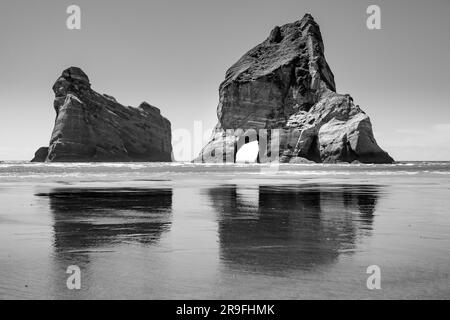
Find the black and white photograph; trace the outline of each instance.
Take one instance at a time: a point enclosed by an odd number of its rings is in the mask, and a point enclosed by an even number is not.
[[[267,317],[286,318],[276,301],[334,300],[450,300],[450,0],[94,0],[0,0],[0,300],[123,300],[172,301],[163,313],[183,319]]]

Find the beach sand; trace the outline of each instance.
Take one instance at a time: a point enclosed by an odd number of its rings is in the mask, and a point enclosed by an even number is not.
[[[450,267],[450,163],[406,163],[391,165],[283,165],[276,167],[257,165],[203,165],[184,163],[162,164],[127,163],[107,164],[36,164],[7,162],[0,164],[0,299],[323,299],[448,299]],[[69,275],[65,272],[71,264],[81,269],[81,290],[68,290],[66,283]],[[379,266],[381,273],[381,289],[368,290],[366,269],[372,265]]]

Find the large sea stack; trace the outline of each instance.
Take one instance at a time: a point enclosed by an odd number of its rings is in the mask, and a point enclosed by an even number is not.
[[[71,67],[63,71],[52,88],[55,93],[54,107],[56,114],[55,124],[49,146],[40,148],[32,161],[39,162],[43,161],[52,162],[90,162],[171,161],[172,154],[171,137],[171,123],[162,116],[159,109],[145,102],[141,103],[138,108],[120,105],[112,96],[100,94],[92,90],[88,76],[79,68]]]
[[[350,95],[337,93],[333,74],[324,56],[324,47],[319,27],[311,15],[306,14],[301,20],[274,28],[267,39],[248,52],[227,71],[224,82],[219,87],[218,123],[214,130],[212,139],[203,149],[195,161],[212,162],[235,161],[237,152],[242,145],[253,140],[259,141],[259,162],[265,162],[275,158],[283,162],[297,163],[310,161],[333,163],[337,162],[392,163],[394,160],[378,146],[373,134],[370,119],[353,100]],[[279,146],[276,155],[272,154],[274,145]]]

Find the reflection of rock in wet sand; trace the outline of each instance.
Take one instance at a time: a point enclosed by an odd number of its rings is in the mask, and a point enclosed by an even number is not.
[[[219,237],[222,259],[233,266],[254,271],[287,271],[291,269],[312,269],[318,265],[332,264],[342,252],[354,249],[359,237],[370,234],[375,207],[380,187],[371,185],[305,185],[261,186],[251,189],[228,185],[209,189],[209,195],[212,205],[217,211],[219,223]]]
[[[75,250],[85,250],[127,242],[134,242],[146,244],[151,244],[159,240],[161,234],[169,229],[171,224],[172,196],[172,189],[168,188],[158,189],[110,188],[101,189],[97,188],[79,189],[75,188],[57,188],[48,193],[41,193],[36,195],[50,198],[50,208],[53,214],[55,247],[56,251]]]

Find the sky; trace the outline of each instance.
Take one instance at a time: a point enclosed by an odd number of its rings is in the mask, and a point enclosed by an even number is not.
[[[380,146],[399,161],[414,160],[450,160],[450,112],[448,95],[450,87],[450,0],[417,1],[413,0],[332,0],[326,1],[274,0],[141,0],[116,1],[110,0],[44,0],[38,1],[2,0],[0,6],[0,160],[30,160],[37,148],[48,145],[55,118],[52,85],[64,69],[70,66],[78,66],[86,72],[95,91],[112,95],[122,104],[136,106],[145,101],[160,108],[163,115],[171,121],[173,131],[183,129],[192,132],[197,125],[208,134],[217,121],[218,88],[228,68],[246,52],[266,38],[273,27],[301,19],[305,13],[311,13],[320,26],[325,46],[325,56],[334,74],[338,93],[351,93],[354,100],[371,118],[375,136]],[[381,10],[381,30],[369,30],[366,26],[367,6],[377,4]],[[70,30],[66,28],[67,7],[74,4],[81,8],[81,30]]]

